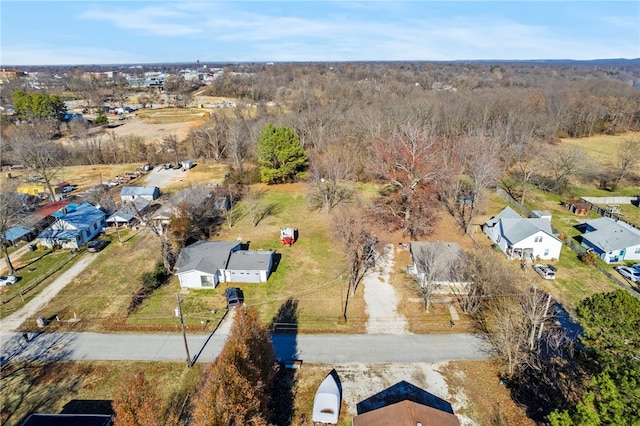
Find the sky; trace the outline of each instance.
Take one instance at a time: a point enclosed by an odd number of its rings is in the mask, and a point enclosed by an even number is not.
[[[68,65],[168,63],[272,62],[342,61],[425,61],[569,59],[580,60],[640,57],[640,1],[402,1],[218,1],[194,2],[186,0],[146,1],[60,1],[0,0],[0,65]]]

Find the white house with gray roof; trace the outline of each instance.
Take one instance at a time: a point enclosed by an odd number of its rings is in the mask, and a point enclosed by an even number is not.
[[[155,186],[125,186],[121,188],[120,195],[121,200],[123,203],[132,202],[139,198],[145,199],[150,202],[156,200],[160,195],[160,189]]]
[[[484,233],[511,259],[533,260],[538,259],[558,259],[561,251],[562,241],[553,234],[550,222],[550,217],[524,218],[508,206],[484,224]]]
[[[582,245],[587,248],[591,249],[603,260],[608,263],[614,263],[627,260],[640,260],[640,231],[623,221],[615,220],[607,217],[603,217],[584,222],[579,227],[582,233]]]
[[[255,283],[266,282],[270,274],[273,263],[274,251],[250,250],[241,250],[241,242],[228,242],[200,241],[182,249],[175,266],[181,287],[188,288],[200,288],[215,287],[221,282],[246,283]]]

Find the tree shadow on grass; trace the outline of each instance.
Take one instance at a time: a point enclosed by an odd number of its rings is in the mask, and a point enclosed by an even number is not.
[[[295,396],[294,392],[298,379],[296,374],[297,369],[293,368],[297,359],[298,301],[290,298],[281,306],[269,325],[272,336],[273,345],[279,365],[272,387],[270,405],[271,421],[274,425],[283,426],[293,424]]]
[[[0,400],[0,423],[22,424],[31,413],[37,411],[43,412],[55,410],[60,400],[61,396],[67,394],[70,389],[76,389],[80,387],[86,372],[92,368],[87,364],[75,365],[70,369],[70,362],[60,362],[69,358],[72,351],[71,346],[74,338],[71,334],[55,333],[29,333],[25,336],[21,333],[17,333],[12,336],[4,334],[2,349],[0,357],[0,386],[3,390]]]

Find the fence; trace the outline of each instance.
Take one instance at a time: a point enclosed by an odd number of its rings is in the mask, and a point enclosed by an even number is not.
[[[519,212],[529,218],[538,217],[533,212],[525,207],[517,201],[509,194],[501,188],[497,186],[496,191],[497,195],[501,197],[511,205],[516,208]],[[557,229],[551,226],[552,231],[554,235],[558,235],[562,233]]]
[[[631,294],[631,295],[640,300],[640,293],[636,292],[640,290],[640,285],[638,286],[637,291],[635,291],[627,285],[619,280],[616,276],[612,275],[610,271],[597,264],[594,266],[617,285]],[[501,188],[497,188],[496,191],[497,195],[506,200],[509,204],[513,206],[523,214],[525,214],[529,217],[535,216],[532,212],[523,206]],[[567,246],[579,256],[585,253],[587,249],[579,244],[574,240],[568,237],[564,242]],[[605,210],[596,206],[583,197],[584,201],[591,205],[591,208],[596,211],[601,210]],[[557,235],[561,233],[557,229],[552,227],[552,231]],[[636,227],[635,225],[630,224],[628,225]]]

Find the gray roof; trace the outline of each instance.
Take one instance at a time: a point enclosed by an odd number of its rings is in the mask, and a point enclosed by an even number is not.
[[[192,205],[200,203],[208,197],[212,197],[212,190],[200,185],[196,185],[182,190],[178,192],[159,208],[152,217],[154,219],[171,219],[175,213],[178,206],[183,202]]]
[[[640,230],[634,228],[625,222],[621,221],[616,221],[610,218],[604,217],[583,222],[595,230],[584,233],[582,238],[590,242],[593,246],[597,247],[606,252],[610,251],[619,250],[638,245],[640,245]]]
[[[139,215],[144,213],[149,206],[150,202],[143,198],[139,197],[134,199],[132,203],[127,203],[123,205],[121,209],[120,209],[110,216],[107,220],[108,223],[123,222],[130,222]]]
[[[271,264],[271,260],[274,254],[273,250],[264,251],[254,250],[250,251],[246,250],[242,250],[231,253],[226,269],[233,270],[269,271]]]
[[[410,242],[410,251],[414,265],[417,269],[417,273],[421,274],[425,273],[422,262],[416,260],[428,255],[430,249],[433,257],[438,260],[432,266],[436,267],[433,279],[437,281],[448,281],[452,275],[449,269],[456,265],[459,267],[468,262],[468,258],[466,254],[458,244],[453,242],[445,242],[440,241],[436,242]]]
[[[203,241],[199,241],[182,249],[175,265],[175,269],[180,273],[195,270],[207,273],[214,274],[220,269],[225,269],[229,260],[231,251],[240,245],[240,242],[225,242]]]
[[[485,223],[489,226],[493,226],[498,223],[501,219],[506,218],[522,219],[522,218],[519,214],[509,207],[505,207],[502,211],[492,218]]]
[[[155,186],[125,186],[121,188],[120,195],[131,196],[135,196],[154,195],[157,191],[159,194],[159,188]]]
[[[509,207],[505,207],[500,213],[485,223],[489,226],[493,226],[500,222],[502,229],[502,235],[513,245],[541,231],[556,239],[552,229],[548,218],[524,218]]]
[[[557,239],[554,235],[548,219],[536,218],[522,218],[516,219],[509,218],[501,220],[502,232],[503,236],[513,244],[517,243],[541,231]]]

